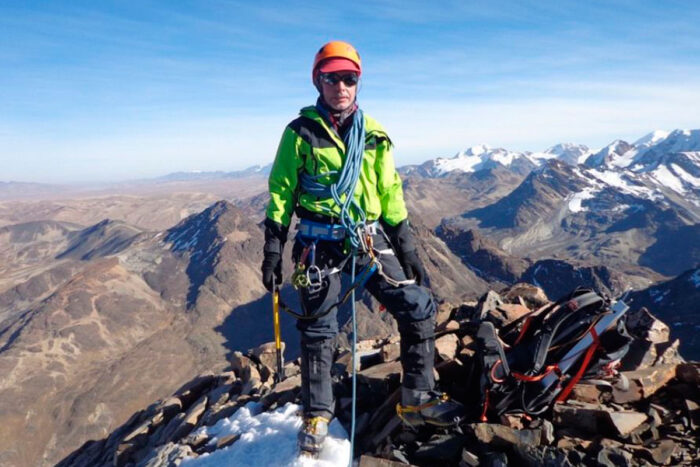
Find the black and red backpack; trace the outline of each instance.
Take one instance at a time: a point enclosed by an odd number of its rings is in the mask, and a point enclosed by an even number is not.
[[[489,414],[522,413],[529,415],[538,415],[549,409],[555,402],[566,400],[574,386],[581,379],[614,375],[623,356],[627,353],[631,339],[621,318],[628,308],[621,300],[612,305],[609,300],[590,290],[577,289],[566,297],[532,312],[497,331],[487,317],[480,317],[477,334],[477,358],[480,370],[479,384],[482,402],[481,420],[486,422]]]

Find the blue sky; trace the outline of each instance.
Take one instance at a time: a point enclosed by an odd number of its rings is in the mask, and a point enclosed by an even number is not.
[[[515,150],[543,150],[559,142],[577,142],[598,148],[617,138],[632,141],[655,129],[700,128],[700,3],[692,0],[655,2],[637,1],[437,2],[389,1],[385,2],[75,1],[0,2],[0,180],[54,182],[112,180],[154,176],[180,170],[233,170],[272,160],[283,127],[295,116],[299,108],[314,102],[316,93],[309,80],[314,52],[326,41],[339,38],[353,43],[363,57],[364,73],[358,100],[363,109],[384,124],[395,143],[397,164],[415,163],[437,156],[450,156],[469,146],[483,143]]]

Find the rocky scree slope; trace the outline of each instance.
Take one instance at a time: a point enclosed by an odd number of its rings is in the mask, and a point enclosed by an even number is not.
[[[472,410],[468,419],[454,429],[409,431],[403,428],[393,409],[400,396],[399,336],[358,343],[363,356],[358,363],[358,412],[355,456],[363,467],[411,465],[499,466],[508,465],[691,465],[700,455],[700,392],[700,368],[697,363],[687,363],[677,354],[678,342],[669,340],[669,328],[643,308],[632,309],[626,316],[627,327],[633,338],[633,347],[622,362],[621,375],[606,381],[582,381],[576,385],[567,403],[559,403],[541,417],[530,418],[513,415],[479,422],[478,391],[473,391],[475,344],[473,316],[484,316],[499,329],[520,318],[548,301],[542,290],[521,283],[499,295],[491,291],[476,302],[465,303],[457,307],[442,303],[437,318],[436,370],[440,387]],[[274,384],[275,355],[273,342],[233,356],[226,372],[200,375],[170,396],[134,413],[128,421],[104,438],[90,441],[61,461],[58,466],[98,465],[177,466],[184,459],[237,448],[241,433],[210,439],[207,428],[225,422],[253,400],[268,412],[299,400],[299,361],[286,363],[283,382]],[[349,423],[350,395],[349,369],[352,362],[348,348],[338,348],[333,369],[337,401],[336,416],[346,427]],[[246,442],[246,449],[255,449]]]

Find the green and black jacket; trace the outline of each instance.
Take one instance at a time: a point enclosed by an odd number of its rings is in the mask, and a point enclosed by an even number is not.
[[[319,199],[315,196],[302,192],[298,180],[298,174],[303,170],[312,175],[341,170],[346,158],[344,142],[322,117],[314,105],[301,109],[300,116],[285,128],[269,178],[270,201],[267,210],[268,219],[289,227],[292,213],[297,205],[311,212],[328,215],[328,211],[338,214],[341,208],[330,198]],[[365,212],[368,221],[383,220],[392,227],[407,218],[401,180],[396,170],[391,150],[392,144],[386,132],[376,120],[364,114],[366,136],[365,149],[361,173],[354,195],[355,199]],[[337,174],[319,178],[320,183],[329,185],[336,181]]]

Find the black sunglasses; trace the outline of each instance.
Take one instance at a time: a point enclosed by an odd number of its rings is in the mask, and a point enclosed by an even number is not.
[[[359,81],[359,76],[355,73],[351,73],[340,75],[337,73],[321,73],[319,76],[322,81],[329,85],[335,85],[341,81],[347,86],[355,86]]]

